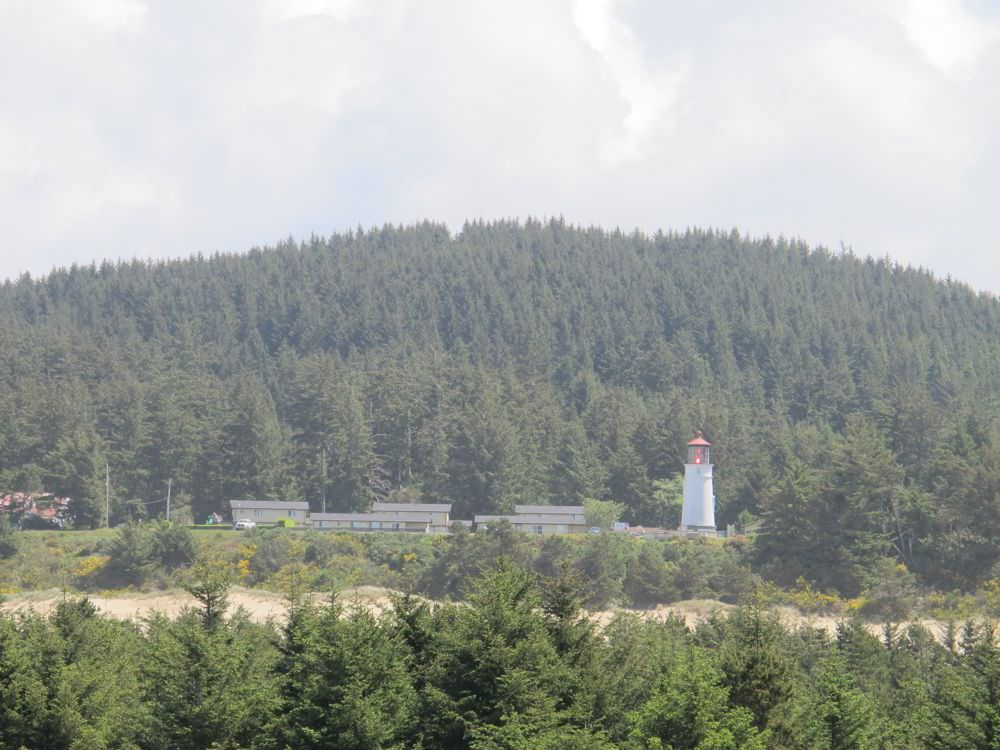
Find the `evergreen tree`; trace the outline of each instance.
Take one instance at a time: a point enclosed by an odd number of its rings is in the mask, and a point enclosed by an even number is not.
[[[667,671],[649,700],[630,717],[633,728],[631,738],[635,747],[670,747],[679,750],[707,750],[712,747],[721,750],[765,750],[767,734],[762,734],[755,729],[751,712],[743,708],[730,706],[727,700],[727,691],[722,682],[722,676],[709,659],[695,648],[690,648],[687,653],[679,658]]]
[[[95,528],[105,520],[105,462],[103,458],[103,446],[100,438],[94,431],[83,431],[63,437],[54,450],[45,459],[47,470],[46,480],[49,490],[60,496],[70,498],[69,512],[73,525],[78,528]]]
[[[842,660],[836,656],[831,656],[822,665],[814,688],[807,696],[799,717],[805,746],[819,750],[861,750],[880,747],[874,707],[866,695],[852,685]]]
[[[0,561],[12,557],[17,553],[19,540],[17,534],[11,525],[8,515],[5,513],[0,513]]]
[[[285,629],[278,671],[281,676],[281,707],[273,731],[278,747],[317,748],[338,747],[346,750],[408,747],[415,728],[417,697],[410,674],[411,657],[402,638],[368,612],[358,609],[346,613],[335,602],[319,608],[295,602]]]
[[[783,641],[783,630],[777,617],[763,611],[760,601],[754,598],[731,615],[725,625],[725,636],[720,646],[720,663],[730,695],[730,701],[735,705],[744,707],[752,713],[755,725],[762,730],[780,725],[781,715],[794,692],[793,667],[786,653]]]

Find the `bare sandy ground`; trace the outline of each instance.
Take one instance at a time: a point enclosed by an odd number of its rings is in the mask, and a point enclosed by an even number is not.
[[[158,612],[172,618],[178,615],[186,608],[197,606],[194,598],[184,591],[164,591],[160,592],[138,593],[112,597],[88,596],[89,600],[103,613],[116,618],[126,620],[141,620]],[[265,591],[234,588],[229,595],[230,612],[242,607],[254,621],[282,620],[289,605],[285,596]],[[63,598],[64,594],[54,589],[7,596],[0,605],[0,612],[26,612],[31,611],[41,614],[49,614]],[[360,587],[342,592],[338,599],[349,606],[358,605],[379,612],[391,606],[391,592],[377,587]],[[329,594],[312,593],[309,597],[318,602],[329,601]]]
[[[169,617],[177,616],[183,609],[197,604],[190,595],[182,591],[165,591],[109,597],[91,596],[90,600],[105,614],[120,619],[141,620],[155,613],[161,613]],[[716,614],[726,616],[734,606],[713,600],[687,600],[646,610],[613,609],[593,612],[588,617],[602,628],[619,612],[629,612],[646,619],[664,621],[671,617],[679,617],[691,629]],[[246,611],[251,619],[260,622],[283,619],[288,603],[284,596],[266,591],[235,588],[230,592],[230,611],[238,607]],[[62,592],[51,590],[7,596],[0,605],[0,612],[32,611],[42,614],[50,613],[63,597]],[[365,586],[342,591],[337,598],[347,606],[360,606],[378,613],[391,606],[393,592],[383,588]],[[809,627],[833,634],[841,617],[804,614],[791,607],[777,607],[776,611],[785,626],[790,628]],[[934,620],[918,620],[921,624],[939,639],[943,638],[945,624]],[[312,593],[309,597],[318,602],[328,601],[329,594]],[[881,634],[882,624],[872,623],[867,626],[874,635]]]
[[[682,601],[646,610],[635,610],[617,609],[591,613],[591,619],[602,626],[607,624],[616,612],[631,612],[644,618],[663,622],[672,617],[678,617],[683,620],[686,626],[692,629],[714,616],[727,616],[736,606],[717,601],[703,599]],[[772,609],[785,627],[790,629],[807,628],[816,629],[831,635],[835,635],[838,624],[846,620],[845,617],[804,613],[792,607],[780,606]],[[931,619],[918,619],[898,624],[900,631],[907,624],[918,624],[924,627],[939,641],[944,641],[946,624],[940,621]],[[882,636],[884,623],[872,622],[865,625],[868,631],[877,636]]]

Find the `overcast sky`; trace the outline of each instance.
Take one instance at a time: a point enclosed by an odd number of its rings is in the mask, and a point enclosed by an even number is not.
[[[994,0],[796,0],[750,3],[733,0],[225,0],[2,0],[0,18],[0,278],[103,258],[166,257],[231,250],[355,227],[431,218],[459,229],[464,219],[563,215],[569,222],[650,230],[699,226],[796,237],[863,255],[888,256],[1000,293],[1000,4]]]

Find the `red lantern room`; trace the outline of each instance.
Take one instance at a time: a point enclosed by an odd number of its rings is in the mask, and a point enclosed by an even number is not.
[[[711,463],[710,456],[711,443],[705,440],[700,430],[696,432],[696,438],[688,442],[688,448],[687,463],[698,465]]]

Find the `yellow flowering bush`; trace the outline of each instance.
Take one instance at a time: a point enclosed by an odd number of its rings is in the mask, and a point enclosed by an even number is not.
[[[94,554],[83,558],[77,562],[71,572],[74,577],[78,579],[87,580],[91,579],[102,571],[110,560],[110,557],[106,555],[98,555]]]

